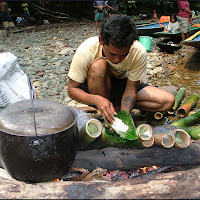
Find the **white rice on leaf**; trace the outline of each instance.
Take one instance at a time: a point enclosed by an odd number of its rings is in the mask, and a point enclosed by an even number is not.
[[[122,132],[126,132],[127,131],[129,127],[125,124],[124,124],[122,120],[117,117],[113,117],[116,119],[112,122],[114,123],[111,125],[114,130],[117,131]]]

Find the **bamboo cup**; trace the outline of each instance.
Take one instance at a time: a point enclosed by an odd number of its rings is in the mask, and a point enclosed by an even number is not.
[[[138,136],[141,140],[145,140],[146,141],[151,139],[153,134],[152,132],[152,128],[147,124],[142,124],[140,125],[136,128],[136,132]]]
[[[142,146],[144,147],[148,147],[146,148],[153,146],[154,142],[155,141],[153,136],[148,140],[143,140],[142,142]]]
[[[189,146],[191,137],[190,136],[185,130],[179,129],[174,129],[172,132],[173,136],[174,134],[175,142],[175,146],[178,148],[187,148],[185,147]]]
[[[156,144],[165,148],[170,148],[174,146],[175,140],[173,135],[169,134],[162,133],[158,135],[156,135],[154,139],[155,139],[155,144]]]

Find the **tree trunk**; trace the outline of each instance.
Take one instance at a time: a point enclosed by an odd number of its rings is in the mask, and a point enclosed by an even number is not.
[[[63,199],[179,199],[189,199],[200,198],[200,192],[199,188],[200,180],[200,168],[196,168],[185,171],[179,171],[154,175],[148,177],[136,178],[127,180],[111,182],[103,181],[87,182],[78,181],[74,182],[70,181],[56,182],[39,183],[35,184],[29,184],[22,182],[11,180],[5,179],[0,177],[0,198],[3,199],[12,199],[10,198],[25,199],[29,198],[36,199],[58,199],[56,198]]]
[[[147,166],[154,166],[152,165],[160,166],[164,166],[187,165],[192,165],[190,164],[196,165],[200,164],[200,143],[192,143],[186,148],[182,149],[178,149],[175,147],[168,149],[163,148],[155,146],[150,148],[142,148],[138,149],[134,148],[133,149],[111,148],[113,147],[96,150],[84,151],[79,151],[74,162],[73,167],[78,168],[83,168],[87,169],[91,171],[98,167],[100,167],[108,170],[119,169],[136,169],[140,167]]]

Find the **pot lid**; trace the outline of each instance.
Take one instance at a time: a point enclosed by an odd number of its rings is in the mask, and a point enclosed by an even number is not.
[[[77,119],[77,115],[74,110],[66,106],[53,101],[45,100],[40,100],[36,99],[34,102],[35,118],[37,130],[37,135],[45,135],[60,132],[72,126],[76,123]],[[23,100],[9,105],[4,109],[0,113],[0,130],[4,131],[10,134],[28,136],[35,136],[35,132],[33,114],[31,100]]]

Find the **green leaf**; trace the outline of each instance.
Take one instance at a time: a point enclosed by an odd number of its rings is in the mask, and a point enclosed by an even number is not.
[[[138,140],[128,140],[121,137],[116,132],[112,131],[109,129],[105,127],[103,127],[102,132],[102,136],[101,134],[100,141],[101,139],[100,143],[103,143],[104,146],[102,147],[107,147],[109,146],[121,148],[124,147],[139,147],[141,146],[141,142],[138,138]]]
[[[138,137],[136,133],[136,128],[133,120],[131,115],[128,112],[124,111],[119,111],[115,117],[117,117],[122,120],[123,123],[128,126],[128,130],[125,132],[115,130],[112,126],[107,120],[105,120],[111,128],[113,128],[113,130],[123,138],[126,139],[130,140],[134,140],[138,139]]]

